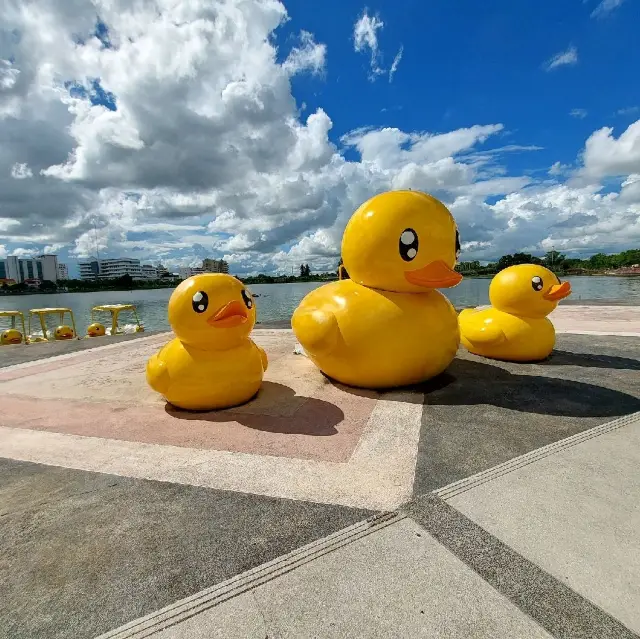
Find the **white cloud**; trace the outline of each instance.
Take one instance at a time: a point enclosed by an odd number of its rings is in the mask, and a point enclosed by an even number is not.
[[[562,164],[559,160],[550,167],[548,171],[549,175],[555,176],[559,176],[566,175],[570,172],[571,166],[567,164]]]
[[[293,48],[289,54],[283,65],[284,70],[292,74],[307,70],[315,74],[321,73],[325,67],[327,48],[325,44],[318,44],[315,42],[312,34],[306,31],[302,31],[300,35],[300,46]]]
[[[589,178],[598,180],[609,177],[624,176],[640,172],[640,120],[631,124],[616,140],[611,127],[605,127],[593,133],[586,142],[583,154],[583,161],[584,165],[581,174]]]
[[[3,259],[7,257],[8,253],[5,245],[4,244],[0,244],[0,259]]]
[[[587,110],[582,108],[575,108],[570,111],[570,115],[573,117],[580,119],[584,119],[588,114]]]
[[[545,67],[547,71],[552,70],[561,66],[574,65],[578,63],[578,55],[577,48],[572,45],[565,51],[558,53],[545,63]]]
[[[384,22],[376,15],[370,16],[366,7],[362,14],[354,25],[353,35],[354,41],[354,47],[356,52],[369,52],[370,56],[370,63],[371,79],[375,79],[375,76],[384,73],[384,71],[379,64],[380,53],[379,49],[377,32],[384,27]]]
[[[235,273],[273,271],[309,262],[317,271],[336,267],[344,225],[355,208],[374,194],[393,187],[429,190],[451,207],[460,227],[466,259],[488,258],[524,247],[542,251],[549,242],[578,251],[617,249],[639,241],[638,144],[640,121],[615,138],[611,129],[596,131],[587,141],[575,174],[558,163],[543,180],[508,173],[503,163],[505,152],[532,152],[541,148],[507,134],[502,123],[486,123],[446,132],[362,128],[344,135],[339,146],[331,141],[332,115],[320,109],[300,117],[301,110],[292,93],[291,76],[298,72],[323,73],[328,50],[303,31],[293,47],[278,54],[274,32],[288,17],[283,6],[275,0],[230,0],[213,8],[207,0],[178,3],[167,0],[34,0],[30,3],[0,4],[0,59],[20,62],[0,65],[0,242],[5,250],[38,253],[46,246],[78,256],[123,254],[169,265],[192,264],[206,256],[227,256]],[[70,93],[63,83],[71,80],[96,93],[90,79],[100,77],[102,89],[112,93],[118,110],[90,104],[78,87]],[[360,40],[364,51],[376,51],[376,68],[383,68],[377,38],[381,28],[371,19]],[[96,14],[108,25],[110,48],[93,36]],[[601,182],[612,176],[620,179],[620,189],[603,195]],[[24,165],[33,174],[29,180],[11,177],[15,166]]]
[[[640,106],[633,106],[631,107],[627,107],[619,109],[616,113],[618,115],[626,116],[627,115],[635,115],[640,113]]]
[[[602,0],[591,13],[591,17],[599,18],[604,17],[609,14],[621,5],[623,4],[624,0]]]
[[[11,168],[11,177],[15,179],[25,179],[33,177],[33,173],[29,167],[26,163],[15,163]]]
[[[394,59],[389,72],[389,82],[391,83],[396,72],[403,55],[404,50],[402,45],[400,48]]]

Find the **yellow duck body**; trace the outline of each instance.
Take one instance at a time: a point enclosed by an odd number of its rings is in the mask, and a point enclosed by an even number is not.
[[[437,289],[456,285],[463,278],[453,270],[456,260],[458,240],[457,228],[451,214],[438,200],[417,191],[394,191],[381,194],[364,203],[352,216],[343,235],[342,252],[345,267],[351,278],[322,286],[306,295],[292,316],[292,329],[309,358],[328,376],[347,385],[364,388],[390,388],[421,382],[439,374],[452,362],[459,345],[459,331],[456,312],[448,301]]]
[[[456,312],[447,299],[437,290],[419,294],[407,294],[377,290],[360,285],[350,280],[344,280],[323,286],[311,292],[295,312],[292,321],[294,330],[310,359],[328,376],[346,385],[368,388],[386,388],[417,383],[438,375],[445,370],[454,357],[459,345],[459,336]],[[316,330],[318,312],[326,314],[333,326],[321,331],[320,340],[314,340],[313,335]]]
[[[164,396],[168,402],[182,409],[203,411],[229,408],[249,401],[259,390],[268,364],[266,353],[248,337],[255,323],[256,312],[253,300],[240,281],[226,274],[204,274],[187,279],[176,288],[169,302],[169,320],[177,336],[148,360],[146,371],[147,381],[152,388]]]
[[[261,386],[266,365],[262,350],[251,340],[247,338],[242,344],[230,349],[210,351],[194,348],[175,338],[149,360],[147,367],[147,378],[152,388],[164,396],[169,403],[187,410],[212,410],[240,405],[246,402],[256,395]]]
[[[555,330],[553,324],[546,316],[556,308],[559,301],[569,295],[571,290],[568,282],[561,283],[555,274],[540,265],[524,264],[510,267],[497,274],[491,282],[489,294],[493,307],[481,310],[466,309],[460,313],[459,320],[462,344],[471,353],[492,359],[517,362],[529,362],[545,360],[551,353],[555,345]]]

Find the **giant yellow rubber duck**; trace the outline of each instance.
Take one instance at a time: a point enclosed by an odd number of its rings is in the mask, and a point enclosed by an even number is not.
[[[484,310],[463,310],[459,317],[462,343],[470,352],[489,358],[516,362],[539,361],[549,357],[555,345],[555,328],[547,317],[557,306],[559,301],[571,294],[570,282],[561,282],[553,272],[539,265],[524,264],[510,267],[499,272],[490,283],[489,294],[492,307]]]
[[[453,217],[443,204],[429,195],[415,191],[392,191],[377,195],[363,204],[352,216],[343,234],[342,251],[344,265],[351,279],[330,283],[311,292],[302,301],[292,316],[292,329],[307,355],[328,376],[347,385],[364,388],[389,388],[421,382],[439,374],[450,364],[459,346],[459,331],[456,313],[449,301],[436,289],[455,286],[463,278],[454,269],[459,248],[458,231]]]
[[[232,407],[246,402],[258,393],[267,365],[267,355],[249,337],[256,320],[256,309],[251,295],[239,280],[227,274],[204,274],[188,278],[175,289],[169,301],[168,316],[176,337],[148,360],[146,372],[147,380],[152,388],[163,395],[169,403],[186,410],[212,410]]]

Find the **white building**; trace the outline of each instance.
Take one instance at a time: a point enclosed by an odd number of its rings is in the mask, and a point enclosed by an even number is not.
[[[151,265],[142,265],[141,270],[142,274],[142,278],[146,280],[157,280],[159,277],[158,270],[159,269]]]
[[[12,279],[19,283],[29,280],[48,280],[55,283],[58,279],[58,263],[56,255],[43,255],[36,258],[20,258],[16,256],[11,256],[4,260],[4,269],[6,279]]]
[[[116,279],[128,275],[135,280],[143,279],[142,268],[139,260],[130,258],[109,258],[107,259],[93,259],[79,262],[80,278],[84,280],[107,279]]]
[[[200,267],[180,267],[178,270],[180,279],[183,280],[195,275],[204,273],[206,271]]]
[[[59,280],[68,280],[69,278],[68,267],[67,265],[62,263],[58,263],[57,271],[58,279]]]
[[[228,273],[229,271],[228,263],[224,260],[221,259],[219,260],[207,258],[203,260],[202,268],[205,272],[216,273]]]

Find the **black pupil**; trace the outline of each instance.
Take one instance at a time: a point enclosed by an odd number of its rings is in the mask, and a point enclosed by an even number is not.
[[[251,309],[253,305],[253,302],[251,297],[247,292],[246,290],[242,290],[241,293],[242,298],[245,305],[248,309]]]
[[[412,261],[417,255],[419,243],[417,234],[412,228],[407,228],[402,233],[399,240],[399,251],[401,258],[405,261]]]
[[[192,300],[192,304],[193,310],[197,313],[201,313],[205,312],[208,306],[208,298],[207,294],[203,291],[199,291],[193,296]]]
[[[456,230],[455,244],[456,256],[458,256],[460,252],[461,248],[459,232],[460,231]]]
[[[532,286],[535,291],[540,291],[543,287],[543,283],[542,279],[538,277],[534,277],[532,280]]]

